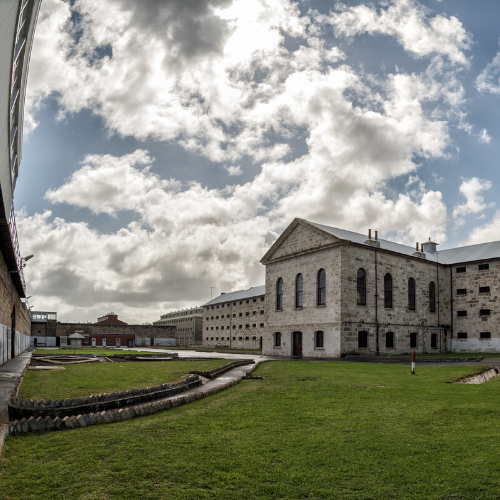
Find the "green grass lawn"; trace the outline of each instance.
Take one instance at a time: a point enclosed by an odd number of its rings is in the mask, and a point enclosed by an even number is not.
[[[0,466],[0,488],[2,499],[225,499],[340,499],[344,500],[385,499],[498,499],[500,478],[500,380],[478,385],[448,384],[449,380],[477,370],[470,367],[418,367],[417,375],[411,376],[408,366],[352,363],[279,361],[263,363],[255,372],[265,380],[245,380],[234,387],[191,404],[153,415],[120,423],[68,431],[7,437]]]
[[[79,397],[93,394],[106,393],[152,386],[183,379],[192,370],[210,370],[224,364],[225,360],[208,360],[204,361],[193,361],[149,362],[145,363],[137,362],[96,363],[77,365],[65,365],[65,370],[28,370],[19,391],[19,396],[28,399],[42,399],[49,400]]]

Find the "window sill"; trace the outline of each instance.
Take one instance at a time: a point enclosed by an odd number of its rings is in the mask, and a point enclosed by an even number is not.
[[[326,308],[326,304],[323,304],[319,305],[314,306],[317,308]]]
[[[324,350],[324,347],[315,347],[314,350]]]
[[[303,309],[303,305],[302,307],[295,307],[294,310],[302,310]]]
[[[281,346],[273,346],[273,349],[281,349]]]

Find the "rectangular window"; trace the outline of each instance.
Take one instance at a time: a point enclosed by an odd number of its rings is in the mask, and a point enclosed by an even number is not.
[[[481,309],[480,312],[480,316],[489,316],[490,314],[490,309]]]
[[[236,314],[234,312],[233,317],[234,318],[236,318]]]
[[[255,335],[253,338],[252,336],[252,340],[256,340],[256,339]]]
[[[437,348],[437,339],[438,335],[436,333],[432,333],[434,334],[431,334],[431,348]]]
[[[457,316],[459,317],[463,317],[467,316],[467,311],[457,311]]]
[[[252,324],[252,327],[255,328],[256,326],[256,324]]]
[[[233,337],[232,340],[235,341],[236,339],[236,337]]]
[[[233,325],[233,329],[237,328],[236,327],[236,325]]]
[[[213,337],[211,337],[210,340],[213,341]]]
[[[324,346],[324,335],[322,331],[317,331],[315,334],[315,348],[323,348]]]
[[[246,316],[249,316],[251,314],[248,312],[246,312]]]
[[[246,324],[245,327],[247,329],[251,326],[248,324]]]
[[[249,339],[249,337],[245,337],[245,341],[248,341]]]
[[[489,332],[480,332],[480,338],[483,339],[490,339],[491,337],[491,333]]]
[[[242,337],[239,337],[238,340],[241,341],[242,341]]]
[[[364,331],[360,331],[362,332],[358,332],[358,348],[367,348],[368,346],[368,332]]]
[[[263,301],[264,301],[264,297],[261,297],[260,300]]]
[[[280,332],[276,332],[274,335],[274,346],[276,347],[280,347],[281,345],[281,334]]]
[[[264,327],[264,323],[261,323],[260,326],[261,328]]]
[[[242,325],[239,325],[239,329],[242,329]]]
[[[224,330],[224,326],[221,326],[221,330]]]
[[[217,341],[220,339],[217,337],[214,339]]]
[[[239,317],[242,317],[242,313],[239,313]]]
[[[465,289],[457,289],[457,295],[465,295],[467,294],[467,290]]]
[[[386,335],[386,348],[393,348],[394,346],[394,333],[392,332],[387,332]]]
[[[479,264],[478,269],[478,270],[482,271],[480,270],[488,270],[489,268],[489,264]]]
[[[457,334],[457,338],[460,339],[467,339],[467,333],[465,332],[458,332]]]
[[[206,337],[206,341],[210,340],[208,339],[210,338]]]
[[[490,287],[488,286],[482,286],[484,287],[479,287],[479,293],[489,293],[490,291]]]
[[[466,267],[457,267],[456,270],[457,273],[465,273],[466,271]]]
[[[256,302],[258,300],[255,298],[254,297],[253,302]]]

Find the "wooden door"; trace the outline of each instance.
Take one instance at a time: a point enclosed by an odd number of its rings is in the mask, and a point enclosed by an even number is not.
[[[292,355],[295,356],[302,356],[302,333],[300,332],[293,332],[293,350]]]

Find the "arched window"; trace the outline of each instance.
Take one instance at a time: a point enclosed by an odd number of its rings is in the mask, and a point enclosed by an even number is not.
[[[317,305],[325,305],[326,303],[326,273],[324,269],[320,269],[318,272],[317,279]]]
[[[298,274],[296,278],[296,286],[295,303],[295,307],[298,308],[302,308],[303,306],[303,278],[302,274]]]
[[[411,310],[415,310],[416,304],[416,292],[415,281],[413,278],[409,278],[408,283],[408,309]]]
[[[394,348],[394,333],[392,332],[387,332],[386,335],[386,348]]]
[[[367,348],[368,346],[368,332],[364,331],[360,331],[359,333],[358,331],[358,348]]]
[[[323,348],[324,346],[324,335],[323,331],[316,331],[315,334],[315,348]]]
[[[429,287],[429,308],[430,312],[434,313],[436,310],[436,303],[435,290],[435,286],[434,282],[430,282]]]
[[[357,305],[366,305],[366,272],[360,268],[357,272]]]
[[[417,334],[416,332],[412,332],[411,334],[410,332],[410,348],[417,348]]]
[[[281,334],[280,332],[276,332],[274,335],[274,347],[280,347],[281,345]]]
[[[387,308],[392,308],[393,304],[393,293],[392,278],[391,274],[387,273],[384,277],[384,306]]]
[[[277,280],[276,293],[276,309],[278,310],[282,310],[283,308],[283,280],[284,279],[280,278]]]

